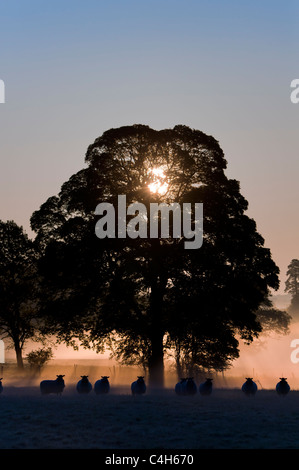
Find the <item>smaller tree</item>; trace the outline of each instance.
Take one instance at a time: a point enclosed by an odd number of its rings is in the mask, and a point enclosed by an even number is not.
[[[23,361],[22,354],[25,343],[29,340],[43,341],[39,334],[39,323],[38,319],[39,307],[39,287],[37,265],[38,255],[33,242],[28,237],[21,227],[12,221],[4,222],[0,221],[0,338],[8,340],[10,346],[14,347],[16,354],[17,364],[19,368],[23,368]]]
[[[291,302],[290,306],[288,310],[291,313],[295,313],[299,312],[299,260],[294,258],[288,266],[287,275],[287,279],[285,285],[285,292],[292,294]]]
[[[48,348],[41,348],[37,350],[33,351],[32,351],[26,355],[26,358],[31,368],[40,371],[41,369],[49,360],[53,358],[53,354],[52,350],[49,346]]]

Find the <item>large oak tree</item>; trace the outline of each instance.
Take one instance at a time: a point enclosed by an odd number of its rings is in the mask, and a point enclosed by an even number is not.
[[[45,279],[45,316],[48,322],[48,331],[57,334],[59,339],[71,343],[74,338],[79,338],[83,345],[92,345],[100,351],[108,344],[120,359],[145,365],[149,370],[151,383],[163,384],[164,356],[166,347],[174,350],[178,361],[189,360],[205,365],[212,361],[214,368],[220,368],[238,356],[237,334],[249,342],[263,330],[255,312],[268,299],[270,288],[278,289],[278,268],[272,259],[270,250],[264,247],[264,239],[257,231],[255,221],[246,215],[248,203],[240,192],[239,183],[225,175],[226,163],[222,149],[213,137],[181,125],[158,131],[141,124],[108,130],[88,147],[85,160],[86,166],[63,184],[59,195],[50,197],[32,216],[31,224],[44,255],[40,267]],[[98,203],[108,202],[117,207],[118,195],[126,195],[128,205],[133,202],[143,203],[148,209],[151,202],[180,203],[203,203],[203,246],[198,249],[185,249],[183,236],[179,238],[96,238],[95,225],[99,217],[94,214]]]

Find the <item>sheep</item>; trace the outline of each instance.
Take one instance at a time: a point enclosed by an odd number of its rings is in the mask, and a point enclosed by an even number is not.
[[[183,396],[190,395],[195,395],[197,392],[197,388],[192,376],[189,378],[183,378],[176,384],[175,388],[175,392],[179,395],[185,395]]]
[[[3,389],[2,380],[4,378],[0,378],[0,395],[3,391]]]
[[[105,394],[109,393],[110,389],[110,385],[108,380],[109,378],[109,376],[101,376],[101,379],[100,379],[96,381],[94,386],[94,390],[97,395],[100,394]]]
[[[142,376],[138,376],[136,381],[134,381],[131,385],[131,391],[133,395],[140,395],[145,393],[146,391],[146,385],[144,381],[144,377]]]
[[[284,396],[288,394],[290,390],[290,387],[288,383],[286,378],[280,378],[280,383],[279,381],[276,385],[276,390],[278,394],[279,395]]]
[[[187,395],[195,395],[197,392],[197,387],[193,379],[193,377],[187,378],[187,381],[183,384],[184,394]]]
[[[175,393],[178,395],[182,395],[186,394],[184,392],[185,386],[187,379],[185,378],[181,378],[180,382],[178,382],[175,386]]]
[[[201,383],[199,386],[199,393],[204,396],[208,396],[211,395],[212,391],[212,380],[214,379],[208,378],[207,378],[205,382]]]
[[[65,386],[64,380],[63,379],[64,375],[57,375],[57,378],[54,380],[44,380],[40,382],[40,389],[42,394],[48,394],[53,393],[60,394],[62,393]]]
[[[88,377],[87,375],[83,375],[82,377],[81,375],[81,380],[79,380],[76,386],[76,390],[81,394],[88,394],[92,389],[92,385],[88,379]]]
[[[252,378],[246,378],[246,382],[242,385],[242,390],[246,396],[252,396],[256,394],[257,390],[257,386],[255,382],[254,382]]]

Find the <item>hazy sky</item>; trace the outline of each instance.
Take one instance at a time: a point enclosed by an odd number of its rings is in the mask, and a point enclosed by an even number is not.
[[[38,0],[1,0],[0,5],[0,79],[4,80],[6,88],[6,104],[0,104],[0,148],[1,162],[0,185],[0,220],[12,219],[29,231],[29,216],[50,196],[58,193],[62,183],[84,166],[84,156],[88,145],[108,128],[141,123],[159,129],[184,124],[214,136],[224,150],[228,164],[227,175],[240,181],[242,194],[249,200],[249,211],[281,271],[281,290],[283,290],[287,266],[292,258],[299,258],[299,173],[298,142],[299,106],[290,102],[290,81],[299,77],[298,53],[299,33],[299,2],[268,0],[251,1],[229,0],[84,0],[53,0],[49,2]]]

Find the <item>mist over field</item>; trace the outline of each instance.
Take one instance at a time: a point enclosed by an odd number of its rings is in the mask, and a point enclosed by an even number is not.
[[[247,376],[255,378],[260,389],[273,389],[280,377],[287,377],[292,389],[299,390],[299,347],[299,320],[295,316],[290,323],[288,334],[279,334],[274,332],[263,334],[248,345],[241,340],[239,344],[240,352],[239,358],[233,362],[231,367],[221,373],[210,373],[214,380],[214,386],[220,388],[239,388]],[[98,354],[91,350],[81,348],[77,351],[63,345],[58,345],[53,349],[54,357],[42,370],[40,374],[34,374],[26,367],[24,374],[17,371],[13,365],[15,361],[13,350],[8,350],[6,355],[8,359],[7,364],[3,364],[2,375],[8,384],[15,387],[27,385],[32,386],[37,386],[42,378],[55,378],[57,374],[65,374],[66,385],[73,387],[81,375],[89,375],[91,381],[95,381],[103,375],[109,375],[111,384],[126,390],[137,375],[143,375],[147,373],[140,367],[123,365],[109,358],[109,352]],[[166,370],[165,379],[165,387],[172,389],[178,379],[173,362],[169,357],[165,363]],[[287,308],[288,296],[281,296],[275,299],[275,307]],[[36,343],[30,343],[24,353],[37,348]],[[297,338],[298,344],[293,346]]]
[[[147,390],[146,395],[132,397],[129,386],[130,381],[135,378],[135,371],[128,368],[118,371],[103,365],[99,367],[86,361],[78,362],[76,367],[61,360],[55,367],[49,365],[42,376],[21,381],[15,377],[0,396],[1,429],[0,438],[1,449],[177,449],[279,449],[298,448],[299,432],[297,424],[299,416],[299,391],[292,390],[286,397],[279,397],[274,390],[261,390],[260,383],[266,380],[264,376],[261,379],[257,394],[253,397],[246,397],[239,388],[243,380],[237,378],[229,380],[230,388],[221,388],[223,382],[216,380],[212,395],[207,397],[199,394],[192,396],[176,396],[168,376],[168,387],[162,390]],[[80,395],[76,392],[75,385],[82,371],[89,374],[92,382],[102,373],[111,373],[111,392],[107,395],[96,395],[93,390],[87,395]],[[65,372],[66,388],[62,395],[40,395],[38,381],[45,376],[52,377],[58,372]]]
[[[130,383],[145,372],[139,368],[124,366],[108,359],[108,355],[96,355],[93,351],[81,350],[77,352],[60,345],[54,352],[55,357],[39,372],[34,372],[26,366],[24,372],[18,372],[10,350],[8,362],[2,366],[3,392],[0,396],[1,427],[0,449],[204,449],[289,449],[298,448],[299,432],[297,424],[299,416],[299,365],[291,361],[291,354],[294,349],[290,347],[291,341],[299,337],[299,321],[292,319],[288,335],[263,335],[249,346],[240,343],[240,356],[229,370],[213,375],[213,391],[211,396],[205,397],[198,393],[194,396],[178,397],[173,390],[178,378],[174,369],[167,361],[164,389],[152,389],[148,387],[145,396],[131,396]],[[111,386],[110,394],[104,396],[96,395],[93,390],[87,395],[78,395],[76,385],[81,375],[88,375],[92,384],[103,375],[108,375]],[[61,395],[41,395],[39,385],[42,379],[55,379],[57,374],[64,374],[66,387]],[[255,397],[246,397],[240,389],[247,376],[253,377],[259,387]],[[287,377],[292,391],[284,398],[277,395],[275,386],[281,376]],[[203,378],[197,377],[196,381],[197,387]]]

